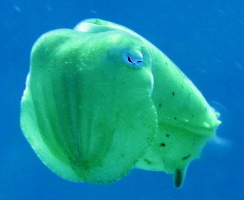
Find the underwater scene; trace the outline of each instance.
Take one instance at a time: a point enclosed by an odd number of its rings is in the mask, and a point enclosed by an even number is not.
[[[1,113],[0,140],[0,200],[36,199],[45,200],[53,199],[66,200],[94,200],[98,199],[111,200],[200,200],[233,199],[239,200],[244,198],[243,182],[244,176],[244,131],[244,109],[242,104],[244,100],[244,4],[241,0],[231,1],[156,0],[152,1],[85,0],[61,1],[1,0],[0,5],[0,34],[1,38],[0,65]]]

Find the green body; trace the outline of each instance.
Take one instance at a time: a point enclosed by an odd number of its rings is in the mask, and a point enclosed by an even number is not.
[[[148,170],[163,171],[175,174],[175,185],[180,186],[182,184],[186,168],[192,159],[197,158],[205,144],[214,134],[219,122],[216,114],[190,80],[158,49],[139,35],[128,29],[116,24],[97,19],[90,19],[82,22],[73,30],[65,29],[52,31],[42,36],[34,45],[31,55],[31,66],[21,104],[21,127],[28,141],[41,160],[54,172],[65,179],[78,182],[103,183],[108,183],[118,180],[126,175],[134,167]]]

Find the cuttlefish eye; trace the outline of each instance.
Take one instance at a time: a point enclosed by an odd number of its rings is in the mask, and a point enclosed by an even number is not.
[[[134,51],[125,51],[123,55],[123,59],[125,63],[133,67],[143,67],[143,57],[142,53],[138,50]]]

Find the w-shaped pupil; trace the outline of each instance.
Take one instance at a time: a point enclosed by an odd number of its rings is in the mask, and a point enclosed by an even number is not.
[[[128,55],[127,58],[130,63],[141,63],[142,61],[141,60],[135,61],[133,61]]]

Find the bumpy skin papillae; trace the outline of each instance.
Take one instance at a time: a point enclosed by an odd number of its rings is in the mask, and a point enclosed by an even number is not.
[[[131,30],[113,23],[97,19],[90,19],[82,22],[73,30],[56,30],[43,35],[35,44],[32,50],[31,61],[31,66],[21,104],[21,127],[27,139],[41,160],[53,171],[60,176],[71,181],[98,183],[108,183],[118,180],[124,176],[134,167],[150,170],[160,170],[175,174],[175,185],[179,187],[183,180],[185,168],[193,158],[197,158],[206,141],[212,137],[219,122],[213,111],[199,92],[194,86],[166,56],[150,43]]]

